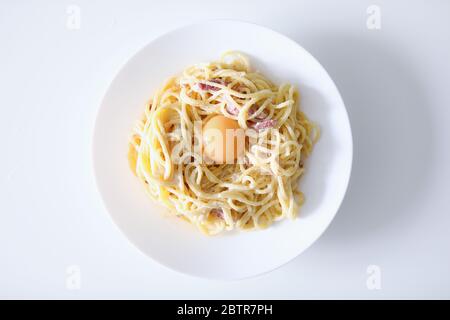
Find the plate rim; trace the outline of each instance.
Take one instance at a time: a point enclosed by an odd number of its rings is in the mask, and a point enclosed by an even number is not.
[[[266,26],[256,23],[243,20],[220,18],[218,19],[207,19],[177,26],[152,38],[128,57],[126,61],[116,71],[106,87],[99,105],[96,110],[91,138],[91,168],[93,171],[96,189],[100,196],[101,202],[108,216],[119,231],[139,252],[159,265],[176,272],[193,277],[202,279],[219,280],[243,280],[258,277],[267,274],[280,268],[291,262],[307,250],[320,239],[335,218],[341,207],[347,193],[352,173],[354,152],[354,145],[351,124],[349,115],[341,94],[335,82],[328,72],[319,61],[313,55],[297,42],[284,34]],[[218,23],[225,23],[229,23],[247,25],[262,29],[266,32],[270,32],[301,49],[304,53],[316,62],[330,81],[333,88],[337,94],[336,98],[343,107],[343,112],[348,128],[349,139],[348,144],[348,161],[347,170],[341,196],[338,199],[336,208],[323,228],[312,241],[299,252],[276,266],[263,271],[259,271],[253,274],[241,276],[226,276],[218,277],[196,273],[192,273],[177,267],[165,263],[144,251],[127,233],[113,215],[100,186],[100,179],[98,175],[96,155],[96,148],[98,121],[105,108],[105,101],[108,95],[109,90],[120,74],[137,56],[143,52],[156,41],[184,29],[205,24]]]

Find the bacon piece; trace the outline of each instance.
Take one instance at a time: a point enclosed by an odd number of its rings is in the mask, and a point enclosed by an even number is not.
[[[240,84],[235,84],[232,88],[232,89],[241,93],[245,91],[247,89],[249,89],[245,86]]]
[[[240,111],[238,107],[236,106],[238,105],[230,96],[226,95],[225,96],[226,106],[225,108],[229,114],[236,116],[238,115]]]
[[[257,122],[250,126],[259,131],[262,130],[269,128],[273,128],[277,123],[277,120],[272,119],[268,119]]]
[[[263,111],[254,118],[258,120],[262,120],[266,118],[267,118],[268,114],[264,111]],[[252,106],[249,110],[249,115],[251,116],[257,111],[258,107],[256,106]]]
[[[224,218],[223,214],[224,214],[222,209],[220,208],[215,208],[210,211],[210,215],[211,214],[217,217],[222,219]]]
[[[200,90],[207,91],[216,91],[220,90],[220,88],[216,86],[212,85],[210,85],[202,83],[198,83],[198,86]],[[222,85],[226,85],[226,83],[224,80],[220,79],[212,79],[208,81]]]
[[[228,102],[226,108],[227,112],[231,114],[232,115],[238,115],[240,110],[236,107],[236,103],[228,98],[227,99],[226,98],[227,102]],[[255,117],[255,119],[260,120],[266,119],[265,118],[269,115],[264,111],[263,111]],[[253,107],[253,105],[249,110],[249,115],[251,116],[257,111],[257,107]]]
[[[218,91],[220,88],[206,84],[202,83],[198,83],[198,86],[200,90],[207,91]]]
[[[226,107],[227,112],[232,115],[236,115],[235,116],[239,114],[239,109],[235,106],[231,104],[227,104]]]

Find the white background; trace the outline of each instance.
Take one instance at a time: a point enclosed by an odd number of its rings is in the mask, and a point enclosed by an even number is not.
[[[450,3],[446,1],[227,1],[64,1],[1,1],[0,3],[0,298],[294,298],[450,298],[450,44]],[[205,280],[178,274],[159,265],[142,254],[128,242],[111,221],[100,200],[93,177],[91,158],[91,141],[96,111],[109,84],[122,65],[138,50],[157,36],[176,27],[209,18],[233,18],[262,24],[290,36],[313,54],[329,72],[340,90],[348,109],[353,130],[355,149],[353,173],[346,198],[332,225],[314,245],[291,263],[264,276],[242,281],[228,282]],[[367,9],[373,3],[381,8],[381,30],[370,30],[366,27]],[[378,265],[381,270],[381,290],[369,290],[366,285],[368,265]],[[78,31],[67,28],[67,6],[77,4],[81,10],[81,27]],[[72,291],[67,288],[67,267],[77,265],[81,271],[81,289]]]

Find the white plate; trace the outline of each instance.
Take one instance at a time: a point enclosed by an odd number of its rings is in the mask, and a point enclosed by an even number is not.
[[[163,35],[150,43],[129,60],[111,84],[100,107],[96,122],[93,146],[94,166],[97,183],[107,209],[115,222],[132,243],[150,257],[168,267],[188,274],[209,278],[234,279],[254,276],[274,269],[288,262],[309,247],[325,230],[335,215],[344,197],[350,176],[352,160],[352,138],[347,112],[337,88],[323,67],[305,50],[295,42],[280,34],[264,27],[242,22],[220,20],[205,22],[181,28]],[[267,230],[236,233],[207,238],[191,225],[168,214],[164,208],[147,197],[141,185],[131,172],[127,162],[128,139],[133,126],[142,114],[146,102],[166,78],[180,72],[188,65],[218,59],[221,53],[228,50],[238,50],[248,54],[253,67],[277,82],[288,81],[298,86],[302,97],[301,104],[306,114],[320,125],[323,134],[306,164],[306,173],[300,183],[307,201],[301,209],[299,218],[277,222]]]

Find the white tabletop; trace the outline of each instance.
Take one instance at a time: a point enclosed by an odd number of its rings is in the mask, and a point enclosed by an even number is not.
[[[0,89],[0,196],[0,298],[246,298],[250,299],[349,298],[450,298],[450,45],[450,3],[443,1],[377,1],[375,8],[372,1],[246,1],[125,1],[121,2],[76,0],[72,2],[50,1],[28,2],[10,1],[0,3]],[[112,222],[102,204],[94,182],[91,159],[91,141],[96,111],[109,84],[122,65],[138,50],[158,35],[182,25],[211,18],[230,18],[254,22],[270,27],[291,37],[312,53],[327,69],[339,88],[349,111],[355,147],[353,172],[348,193],[338,214],[329,229],[310,249],[287,265],[266,275],[248,280],[227,282],[198,279],[168,270],[145,256],[129,243]]]

